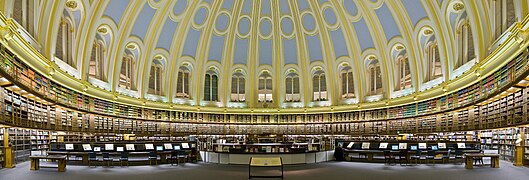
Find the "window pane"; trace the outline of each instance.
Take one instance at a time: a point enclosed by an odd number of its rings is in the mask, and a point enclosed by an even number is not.
[[[292,93],[292,89],[293,87],[292,88],[293,81],[292,83],[292,78],[288,77],[287,79],[286,77],[286,94],[290,94]]]
[[[211,78],[209,74],[206,74],[204,84],[204,100],[209,101],[211,100],[210,95],[210,82]]]
[[[178,72],[177,85],[177,93],[183,93],[183,72],[179,71],[181,72]]]
[[[350,94],[354,94],[354,81],[353,74],[352,72],[348,72],[347,74],[348,78],[348,93]]]
[[[345,72],[341,74],[342,82],[342,95],[347,94],[347,89],[348,91],[347,86],[347,72],[346,74]]]
[[[325,75],[321,75],[320,78],[320,91],[326,91],[326,80]]]
[[[319,77],[317,76],[313,76],[313,82],[312,80],[313,86],[313,92],[319,92]]]
[[[218,77],[215,75],[213,75],[212,78],[212,101],[218,101]]]
[[[299,77],[294,77],[293,81],[294,80],[293,84],[294,88],[294,89],[293,93],[295,94],[299,94],[300,92]]]
[[[189,95],[189,73],[187,72],[185,73],[184,74],[184,93],[187,95]]]
[[[232,77],[231,89],[231,93],[233,94],[237,94],[238,92],[237,93],[238,87],[237,88],[238,83],[238,78],[234,77]]]
[[[239,93],[241,94],[245,94],[245,78],[239,78]]]

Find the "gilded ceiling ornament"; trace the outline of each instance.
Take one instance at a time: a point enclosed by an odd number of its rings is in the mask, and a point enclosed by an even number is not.
[[[102,34],[107,33],[107,29],[105,28],[99,28],[98,31],[100,33],[104,33]]]
[[[429,29],[428,29],[424,31],[424,34],[427,35],[432,35],[433,33],[433,31]]]
[[[464,5],[464,4],[460,2],[457,2],[453,4],[453,8],[456,12],[459,11],[463,10],[465,6]]]
[[[130,44],[126,46],[128,47],[126,48],[131,49],[135,49],[136,48],[134,44]]]
[[[65,5],[66,5],[66,7],[73,9],[77,8],[77,2],[75,1],[67,1]]]

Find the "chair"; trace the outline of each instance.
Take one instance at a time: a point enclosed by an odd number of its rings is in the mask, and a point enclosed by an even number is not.
[[[474,165],[477,165],[479,162],[482,166],[484,164],[483,161],[483,157],[473,157]],[[483,154],[483,150],[482,150],[479,152]]]
[[[180,160],[184,160],[182,162],[186,163],[184,162],[186,162],[188,157],[188,153],[185,151],[178,151],[178,163],[180,163]]]
[[[443,155],[442,160],[443,158],[443,163],[444,163],[448,162],[449,164],[451,157],[451,149],[449,149],[446,155]]]
[[[198,158],[197,154],[198,154],[196,149],[193,149],[189,155],[188,156],[188,160],[191,162],[195,162],[195,164],[198,160]]]
[[[174,165],[176,163],[178,166],[178,151],[171,151],[170,157],[167,158],[167,160],[172,164],[170,165]]]
[[[399,159],[399,163],[401,166],[404,161],[405,165],[408,165],[408,150],[400,150],[398,155]]]
[[[157,153],[154,151],[150,151],[149,154],[148,158],[149,162],[150,165],[152,165],[153,160],[157,166],[157,161],[158,157]]]
[[[462,164],[463,158],[463,151],[461,150],[456,150],[455,153],[455,159],[457,164]]]
[[[113,160],[112,156],[111,158],[108,152],[103,152],[102,154],[103,158],[102,160],[107,163],[107,166],[110,166],[112,164]]]
[[[416,150],[416,151],[415,155],[411,156],[410,155],[410,159],[415,160],[415,161],[416,166],[421,159],[422,157],[422,151],[420,150]]]
[[[91,166],[92,162],[98,162],[99,160],[94,152],[90,152],[89,154],[88,152],[89,158],[88,157],[89,162],[87,163],[89,163],[89,167]],[[94,167],[97,167],[97,164],[95,164]]]
[[[124,161],[127,165],[128,167],[129,165],[129,160],[128,156],[129,158],[129,153],[124,151],[125,152],[121,152],[121,157],[119,158],[120,164],[120,166],[123,166]]]
[[[389,150],[385,150],[387,151],[384,151],[384,159],[386,164],[391,165],[391,161],[393,161],[396,165],[396,160],[394,156],[392,156],[391,152]]]
[[[432,150],[429,150],[426,157],[427,161],[430,160],[434,163],[432,164],[435,165],[435,161],[438,160],[442,159],[440,158],[442,157],[437,157],[436,155],[436,151]]]

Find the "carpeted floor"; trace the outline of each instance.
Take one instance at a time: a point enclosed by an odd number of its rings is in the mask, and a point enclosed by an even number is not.
[[[499,169],[493,169],[488,166],[476,167],[472,170],[465,170],[464,165],[444,164],[431,165],[403,166],[398,165],[388,166],[383,164],[377,163],[341,162],[330,162],[313,164],[286,166],[285,169],[284,179],[289,180],[339,180],[343,179],[366,180],[412,180],[416,179],[439,180],[525,180],[529,179],[529,167],[515,167],[510,163],[502,161]],[[17,167],[12,169],[0,169],[0,180],[142,180],[146,179],[159,180],[178,180],[185,179],[194,180],[198,179],[213,180],[227,180],[248,179],[248,167],[240,165],[225,165],[198,163],[199,164],[189,163],[180,166],[162,165],[155,166],[107,167],[92,167],[72,165],[67,165],[67,171],[63,173],[59,173],[56,169],[45,168],[38,171],[29,171],[29,162],[25,162],[17,165]],[[42,163],[44,165],[52,165],[54,164]]]

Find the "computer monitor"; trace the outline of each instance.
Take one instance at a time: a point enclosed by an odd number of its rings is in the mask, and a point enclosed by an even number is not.
[[[348,149],[351,149],[353,147],[354,143],[355,142],[350,142],[347,146]]]
[[[430,149],[434,150],[438,150],[438,146],[434,146],[436,145],[430,147],[432,148]]]
[[[145,149],[148,150],[154,150],[154,145],[152,144],[145,144]]]
[[[65,149],[68,150],[74,150],[74,145],[72,144],[65,144]]]
[[[464,143],[457,143],[458,149],[465,149],[466,148],[466,144]]]
[[[183,143],[181,144],[183,149],[189,149],[189,144],[187,143]]]
[[[399,148],[400,150],[404,150],[407,149],[407,143],[399,143]]]
[[[382,142],[384,143],[380,143],[379,148],[380,149],[387,149],[388,143]]]
[[[168,143],[164,143],[164,147],[166,150],[170,150],[174,148],[173,147],[172,144]]]
[[[83,144],[82,146],[84,151],[92,151],[91,145],[89,144]]]
[[[135,149],[135,148],[134,144],[126,144],[126,150],[129,151],[134,151]]]
[[[116,151],[119,152],[123,152],[124,151],[124,147],[117,147]]]
[[[101,147],[94,147],[94,152],[100,152],[101,151]]]
[[[174,150],[181,150],[181,147],[179,145],[175,145],[174,148]]]
[[[163,146],[156,146],[156,150],[159,151],[163,151]]]
[[[410,147],[410,150],[417,150],[417,146],[413,145]]]
[[[446,143],[438,143],[439,150],[440,149],[446,149]]]
[[[392,145],[392,150],[398,150],[398,145]]]
[[[418,146],[418,148],[422,150],[427,149],[427,143],[419,143]]]
[[[105,144],[105,151],[113,151],[114,149],[114,144]]]

